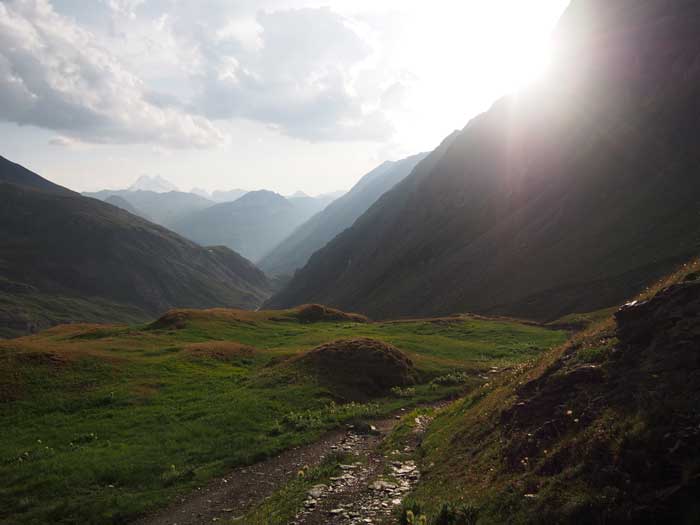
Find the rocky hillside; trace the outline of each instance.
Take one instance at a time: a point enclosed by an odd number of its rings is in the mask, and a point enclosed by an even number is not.
[[[479,517],[478,524],[503,523],[695,523],[700,512],[697,496],[700,486],[700,467],[696,458],[700,440],[700,361],[697,350],[700,343],[700,264],[695,263],[662,285],[619,310],[615,317],[603,322],[529,368],[515,369],[479,394],[454,405],[436,420],[423,444],[426,475],[416,495],[430,515],[439,513],[441,503],[469,506]]]
[[[700,237],[696,206],[700,199],[698,140],[700,124],[694,109],[700,106],[700,42],[697,37],[700,6],[697,2],[648,0],[574,0],[557,29],[557,57],[547,77],[527,91],[497,102],[488,112],[474,119],[442,154],[429,157],[434,167],[415,171],[311,259],[287,287],[268,304],[277,307],[318,301],[378,318],[471,311],[551,320],[567,313],[591,311],[618,303],[696,252]]]
[[[0,270],[0,325],[12,325],[12,330],[19,333],[47,326],[59,321],[132,320],[159,313],[173,306],[190,307],[225,306],[255,308],[267,297],[269,284],[264,274],[250,262],[227,248],[203,248],[173,233],[111,205],[65,190],[4,159],[0,159]]]
[[[263,270],[272,275],[292,274],[307,263],[310,256],[341,232],[352,225],[378,198],[406,177],[427,154],[419,154],[394,162],[385,162],[367,174],[347,193],[330,204],[324,209],[300,226],[270,253],[260,261],[259,265]]]

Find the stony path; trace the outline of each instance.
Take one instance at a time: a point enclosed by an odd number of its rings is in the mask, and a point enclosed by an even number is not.
[[[420,473],[413,459],[398,459],[410,457],[414,452],[430,420],[423,416],[415,419],[415,428],[407,446],[401,451],[395,450],[385,457],[380,451],[379,445],[395,422],[378,429],[383,435],[370,437],[357,435],[349,431],[339,447],[360,456],[361,461],[350,465],[340,466],[344,473],[331,479],[329,484],[317,485],[310,490],[305,503],[305,509],[297,515],[291,525],[341,525],[378,524],[390,517],[419,480]]]

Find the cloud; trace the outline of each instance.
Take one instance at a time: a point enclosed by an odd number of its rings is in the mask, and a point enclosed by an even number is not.
[[[61,136],[94,143],[144,143],[174,148],[211,146],[227,142],[220,131],[239,118],[262,123],[282,134],[310,142],[355,140],[384,141],[395,133],[390,118],[399,98],[397,80],[389,68],[376,66],[376,29],[327,8],[299,7],[307,0],[208,0],[204,2],[174,2],[170,0],[103,0],[84,4],[83,12],[75,12],[75,3],[55,0],[1,0],[0,5],[0,119],[57,131]]]
[[[49,141],[49,145],[66,148],[70,148],[74,147],[80,143],[74,139],[68,137],[62,136],[52,137]]]
[[[381,100],[360,96],[355,88],[356,72],[373,54],[373,49],[352,28],[349,22],[328,8],[306,8],[257,13],[256,25],[249,24],[243,40],[240,33],[219,33],[216,40],[201,36],[198,45],[210,52],[203,53],[202,68],[198,79],[200,90],[193,103],[206,117],[213,120],[239,117],[270,124],[286,135],[312,141],[335,140],[383,140],[392,133],[392,127],[381,106]]]
[[[7,0],[0,3],[0,118],[21,125],[32,125],[58,131],[64,136],[86,142],[103,143],[153,143],[176,147],[205,147],[223,142],[223,136],[213,124],[203,116],[187,113],[173,107],[164,107],[151,103],[141,79],[125,68],[117,57],[101,45],[98,36],[85,29],[72,20],[58,14],[47,0]],[[132,14],[139,1],[113,2],[109,5],[115,9],[126,9]]]

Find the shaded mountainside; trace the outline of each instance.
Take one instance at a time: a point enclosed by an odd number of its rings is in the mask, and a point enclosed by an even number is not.
[[[96,198],[107,202],[114,197],[118,197],[126,201],[137,211],[139,215],[162,226],[170,228],[175,223],[184,217],[196,212],[214,206],[214,202],[195,194],[177,191],[161,192],[138,190],[103,190],[95,193],[84,193],[85,196]]]
[[[269,283],[263,273],[246,259],[224,247],[203,248],[165,229],[108,204],[70,192],[38,189],[39,176],[28,171],[29,186],[22,186],[22,178],[15,177],[16,166],[4,160],[0,163],[0,284],[0,324],[11,326],[15,332],[29,331],[58,322],[85,320],[131,320],[158,313],[173,306],[188,307],[233,306],[256,308],[268,294]],[[99,315],[100,307],[86,308],[84,317],[79,311],[94,299],[104,306],[104,316]]]
[[[290,274],[307,263],[310,256],[341,232],[352,225],[379,197],[406,177],[427,154],[419,154],[394,162],[385,162],[367,174],[347,193],[336,200],[299,227],[270,253],[260,261],[260,267],[271,275]]]
[[[33,188],[45,191],[66,195],[77,195],[68,189],[53,183],[20,165],[0,156],[0,183],[14,184],[29,188]]]
[[[172,228],[179,233],[201,244],[218,244],[227,246],[256,262],[287,236],[298,226],[326,204],[327,200],[308,197],[298,197],[287,199],[276,193],[265,190],[249,192],[233,202],[222,203],[191,214],[172,224]]]
[[[317,301],[379,318],[469,311],[550,320],[571,312],[592,311],[618,303],[696,252],[700,241],[697,204],[700,200],[699,118],[700,42],[697,37],[700,3],[690,2],[576,0],[571,5],[557,30],[558,54],[548,77],[527,91],[497,102],[490,111],[474,119],[444,152],[431,154],[432,169],[419,169],[385,195],[348,229],[314,255],[288,286],[268,303],[272,308]]]
[[[700,283],[697,279],[700,264],[694,263],[663,286],[621,309],[618,313],[554,351],[533,366],[517,369],[495,386],[454,405],[435,421],[423,444],[425,465],[430,465],[416,495],[430,515],[439,512],[440,502],[467,503],[479,511],[479,524],[502,523],[572,523],[589,524],[612,523],[696,523],[700,513],[700,466],[697,452],[700,446],[700,345]]]

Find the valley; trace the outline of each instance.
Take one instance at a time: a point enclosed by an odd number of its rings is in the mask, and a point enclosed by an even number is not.
[[[4,140],[0,160],[0,525],[643,525],[700,523],[700,34],[700,3],[684,0],[579,0],[419,3],[212,2],[3,0],[0,4],[0,135]]]

